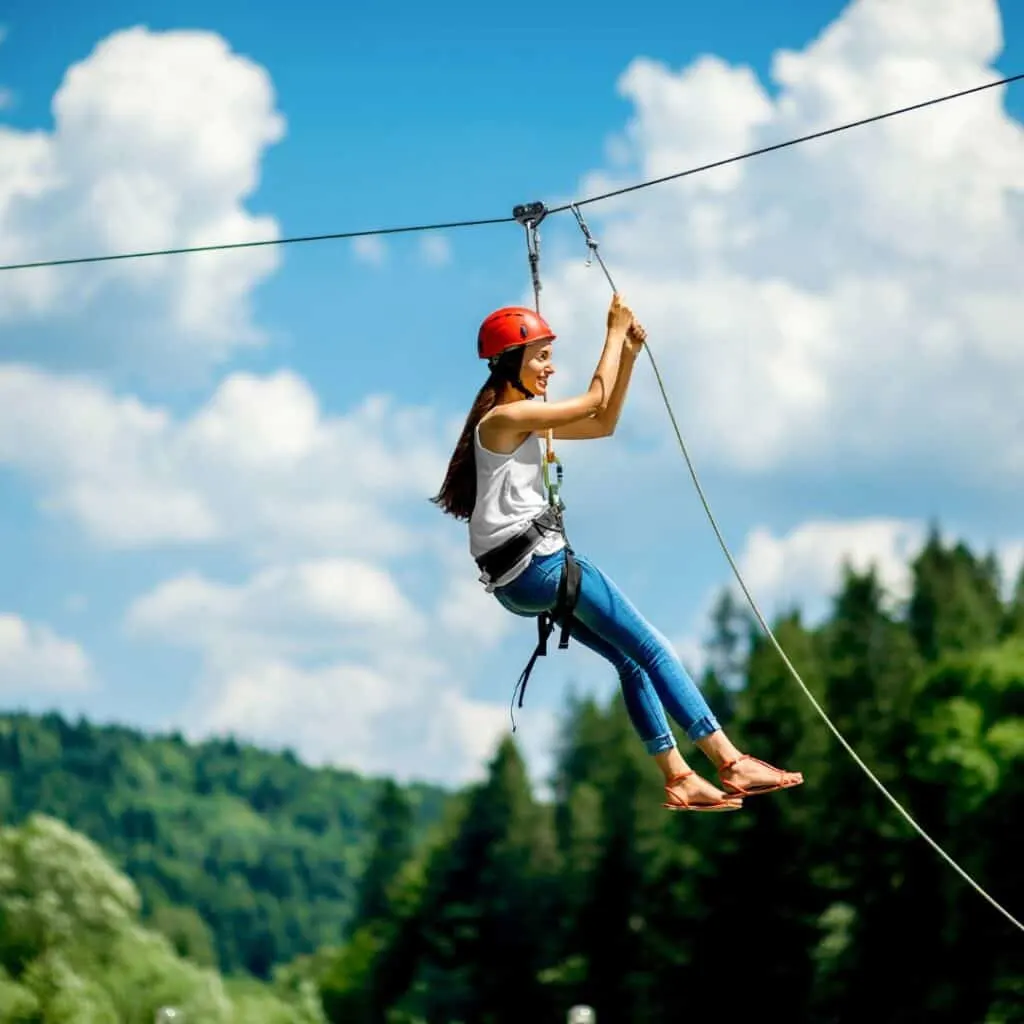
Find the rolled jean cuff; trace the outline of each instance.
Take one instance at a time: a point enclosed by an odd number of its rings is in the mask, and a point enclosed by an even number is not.
[[[709,714],[702,717],[695,721],[687,730],[687,735],[690,740],[695,742],[721,729],[720,724],[714,716]]]
[[[674,736],[671,731],[643,742],[647,753],[651,756],[663,753],[676,747],[676,741]]]

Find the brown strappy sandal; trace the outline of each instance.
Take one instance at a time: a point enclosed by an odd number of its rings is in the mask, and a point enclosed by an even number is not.
[[[674,784],[696,774],[694,769],[671,777],[664,787],[671,802],[662,803],[663,808],[674,811],[717,812],[735,811],[742,808],[742,803],[733,802],[734,798],[707,803],[693,803],[675,793],[671,788]]]
[[[721,788],[732,795],[743,798],[775,792],[780,790],[797,786],[803,783],[802,773],[790,773],[800,775],[800,779],[792,780],[781,779],[785,771],[758,759],[749,754],[743,754],[737,758],[722,765],[718,771],[721,782]],[[764,783],[748,787],[743,787],[724,779],[721,774],[742,760],[750,760],[779,774],[780,781],[773,783]]]

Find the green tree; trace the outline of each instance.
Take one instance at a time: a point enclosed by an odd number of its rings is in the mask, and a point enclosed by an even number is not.
[[[375,837],[372,855],[361,881],[358,907],[353,923],[354,928],[371,921],[386,917],[390,907],[389,889],[400,871],[412,855],[414,840],[414,821],[412,809],[401,789],[390,779],[383,785],[372,823]]]
[[[994,643],[1002,632],[1005,616],[1000,597],[1000,583],[995,558],[976,559],[962,541],[947,549],[942,543],[937,526],[933,526],[924,547],[912,564],[914,587],[909,607],[909,623],[912,634],[923,656],[932,661],[945,652],[976,649]]]
[[[217,960],[212,934],[210,930],[199,914],[194,908],[161,904],[156,906],[146,924],[167,938],[178,955],[200,966],[211,967],[216,966]]]
[[[206,1024],[232,1024],[239,1010],[218,974],[179,957],[165,937],[144,928],[138,918],[139,896],[129,879],[119,873],[92,842],[53,819],[33,815],[22,827],[0,829],[0,1005],[6,1014],[1,1020],[78,1024],[150,1024],[161,1005],[181,1008],[187,1021],[202,1021]],[[245,1020],[258,1024],[326,1024],[311,986],[273,990],[251,986],[244,997]]]
[[[524,765],[514,743],[506,738],[490,764],[487,780],[468,793],[466,811],[452,843],[435,857],[425,882],[419,918],[421,953],[407,1006],[430,1020],[475,1020],[485,1024],[513,1024],[528,1014],[543,1016],[546,996],[538,974],[549,965],[557,863],[552,821],[548,812],[534,801]]]

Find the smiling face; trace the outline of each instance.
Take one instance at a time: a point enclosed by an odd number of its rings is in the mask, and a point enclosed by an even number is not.
[[[520,373],[520,378],[524,386],[535,395],[545,395],[549,377],[556,371],[552,359],[552,340],[544,339],[525,346]]]

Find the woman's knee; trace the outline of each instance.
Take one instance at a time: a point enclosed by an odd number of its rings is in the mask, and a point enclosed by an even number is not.
[[[615,658],[611,659],[620,679],[623,684],[642,684],[644,680],[644,671],[638,663],[629,657],[616,652]]]

